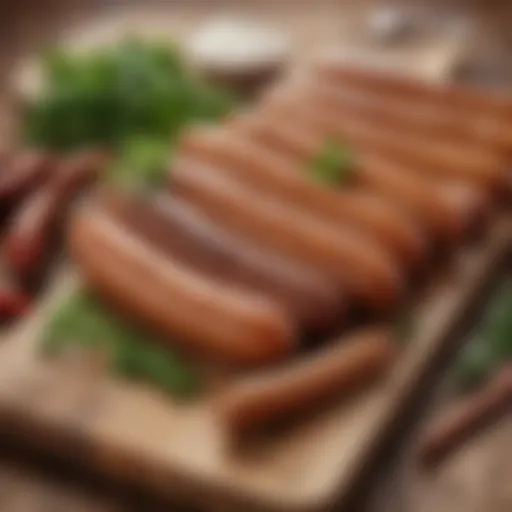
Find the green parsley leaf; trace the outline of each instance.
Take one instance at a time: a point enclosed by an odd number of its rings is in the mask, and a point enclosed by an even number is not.
[[[96,297],[83,290],[78,290],[57,308],[44,330],[41,347],[43,355],[50,357],[57,356],[71,347],[79,347],[86,350],[100,350],[110,356],[110,370],[124,378],[149,381],[170,394],[180,397],[185,397],[195,394],[199,388],[199,378],[195,371],[178,356],[172,349],[165,347],[156,340],[151,339],[139,329],[131,326],[103,307]]]
[[[318,153],[310,160],[309,167],[311,175],[318,180],[325,183],[338,185],[347,183],[351,178],[355,169],[353,156],[351,152],[339,144],[336,140],[328,139],[320,149]]]

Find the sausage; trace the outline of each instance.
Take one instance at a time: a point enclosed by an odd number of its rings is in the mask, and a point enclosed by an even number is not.
[[[293,350],[296,342],[295,326],[284,310],[276,303],[257,294],[222,284],[195,271],[170,256],[153,249],[99,208],[90,205],[76,210],[71,218],[68,237],[71,254],[88,285],[111,302],[114,307],[162,336],[165,342],[179,344],[188,351],[206,355],[225,363],[247,365],[263,364],[284,357]]]
[[[301,359],[287,363],[285,366],[270,370],[248,377],[230,386],[215,398],[213,407],[222,424],[231,434],[238,435],[287,418],[296,413],[309,410],[323,400],[338,393],[348,394],[355,391],[379,378],[385,370],[391,366],[396,354],[396,345],[389,330],[382,328],[366,328],[341,336],[315,354],[309,354]]]
[[[359,115],[381,126],[395,127],[400,130],[404,130],[424,138],[445,140],[457,144],[465,144],[471,146],[479,146],[499,153],[508,156],[512,150],[512,128],[509,124],[485,117],[481,119],[476,119],[468,115],[466,109],[462,112],[458,112],[448,107],[431,104],[418,103],[412,100],[387,94],[384,101],[382,94],[372,90],[362,90],[349,84],[331,84],[317,77],[305,81],[303,85],[311,94],[318,95],[334,105],[355,112]]]
[[[441,183],[430,180],[425,176],[408,172],[407,168],[375,155],[369,154],[361,158],[361,163],[357,169],[357,174],[359,183],[381,193],[387,198],[402,205],[415,216],[423,220],[441,240],[449,245],[455,245],[466,239],[467,235],[486,222],[490,214],[490,206],[485,195],[474,187],[458,182],[445,182]]]
[[[260,245],[306,264],[315,266],[319,271],[329,275],[334,282],[360,300],[362,305],[370,308],[385,309],[392,308],[402,299],[405,284],[403,274],[385,249],[351,230],[331,227],[320,222],[314,217],[261,194],[255,194],[220,170],[198,160],[181,156],[174,161],[170,175],[169,184],[174,194],[191,202],[208,214],[217,222],[236,232],[241,233]]]
[[[324,329],[342,320],[346,305],[335,288],[321,275],[309,268],[261,249],[223,229],[191,205],[179,199],[160,193],[146,198],[123,195],[110,192],[103,202],[108,212],[147,242],[173,257],[186,262],[192,267],[230,283],[253,289],[277,300],[307,329]]]
[[[385,125],[380,127],[352,112],[327,104],[317,95],[304,96],[300,91],[294,96],[294,91],[290,91],[290,103],[286,105],[273,101],[265,104],[266,115],[277,121],[289,115],[293,118],[298,115],[297,111],[301,108],[314,109],[329,123],[331,131],[357,151],[369,150],[400,164],[421,169],[435,176],[465,181],[493,193],[501,192],[501,187],[508,183],[506,163],[501,156],[470,147],[458,148],[443,142],[416,137],[405,131],[391,130]]]
[[[504,94],[479,91],[467,85],[461,86],[456,84],[452,84],[430,81],[417,77],[382,69],[371,69],[342,62],[334,56],[325,56],[316,62],[314,67],[318,75],[335,83],[348,84],[359,89],[374,91],[380,95],[386,94],[445,107],[454,110],[467,112],[469,116],[481,115],[486,116],[509,123],[512,112],[512,96]]]
[[[425,178],[375,155],[365,152],[363,154],[357,153],[354,159],[353,183],[369,190],[372,195],[359,193],[359,199],[363,204],[365,197],[382,197],[382,202],[389,202],[409,212],[438,237],[450,243],[461,239],[482,215],[483,205],[480,197],[472,197],[464,193],[465,187],[444,187]],[[322,141],[329,137],[328,128],[316,122],[313,129],[308,129],[302,124],[301,128],[283,123],[277,123],[263,117],[245,116],[231,121],[232,128],[239,132],[245,132],[275,150],[283,153],[297,161],[309,160],[321,147]],[[358,211],[365,211],[361,205]],[[377,219],[382,219],[382,215],[376,216]]]
[[[12,207],[18,202],[22,200],[32,191],[45,182],[49,175],[52,165],[51,159],[48,154],[38,151],[28,151],[11,157],[0,175],[0,204]]]
[[[27,283],[39,280],[48,263],[60,233],[59,228],[62,224],[70,204],[83,187],[92,182],[96,177],[104,163],[102,153],[95,151],[88,151],[79,153],[66,159],[57,166],[53,175],[42,187],[32,193],[20,206],[14,213],[9,223],[3,244],[7,264],[10,270],[20,281]]]
[[[441,458],[458,445],[466,440],[475,431],[486,423],[505,408],[509,411],[512,400],[512,365],[508,365],[479,391],[467,397],[456,406],[451,409],[430,425],[429,424],[425,430],[420,436],[418,442],[418,454],[420,462],[426,465],[431,465],[440,462]]]
[[[320,217],[336,226],[360,229],[370,238],[374,238],[381,244],[404,260],[409,267],[419,267],[425,260],[428,251],[424,235],[419,228],[403,216],[388,203],[373,195],[349,188],[348,190],[334,189],[306,177],[307,168],[304,162],[294,162],[271,151],[234,129],[227,131],[196,129],[182,139],[182,151],[205,159],[220,166],[251,185],[259,186],[292,204]],[[311,156],[311,152],[303,155],[305,160]],[[304,173],[297,172],[304,167]]]

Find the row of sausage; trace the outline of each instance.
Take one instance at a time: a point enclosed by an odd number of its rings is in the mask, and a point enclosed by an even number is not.
[[[169,169],[166,190],[149,197],[130,197],[111,190],[75,214],[70,235],[71,251],[91,285],[139,319],[188,347],[229,362],[254,364],[272,361],[292,353],[303,332],[327,332],[340,325],[354,305],[367,311],[395,311],[404,300],[414,276],[422,273],[438,245],[457,248],[475,227],[484,226],[497,196],[506,195],[508,145],[489,138],[490,128],[480,137],[475,129],[472,142],[462,128],[469,122],[500,126],[504,121],[495,114],[469,111],[452,116],[454,109],[442,101],[442,88],[430,93],[439,113],[420,117],[419,112],[429,108],[421,99],[393,112],[405,125],[377,113],[377,106],[398,103],[393,92],[382,94],[378,86],[380,73],[346,69],[330,62],[323,62],[309,75],[293,78],[265,97],[253,110],[237,114],[219,127],[196,127],[185,135]],[[305,163],[326,139],[334,137],[354,152],[353,182],[341,188],[312,180]],[[451,131],[460,125],[460,133],[448,139],[443,132],[427,136],[428,128],[442,115],[451,122]],[[360,76],[356,88],[349,76]],[[406,121],[417,130],[405,129]],[[360,96],[362,107],[352,99]]]

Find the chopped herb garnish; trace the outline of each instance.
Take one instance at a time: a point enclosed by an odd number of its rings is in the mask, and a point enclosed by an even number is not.
[[[458,382],[462,388],[471,388],[480,384],[496,371],[506,361],[512,359],[512,284],[507,284],[505,288],[488,307],[476,336],[462,351],[456,363],[456,373]]]
[[[140,136],[134,137],[122,144],[116,159],[107,173],[107,180],[125,187],[133,187],[137,189],[141,186],[158,186],[162,181],[169,165],[171,153],[171,146],[166,142],[155,139]]]
[[[129,379],[145,380],[154,384],[171,394],[181,397],[189,396],[198,390],[199,380],[196,372],[171,349],[160,345],[138,329],[129,325],[101,305],[96,298],[86,291],[80,290],[67,299],[54,313],[44,332],[42,348],[44,354],[48,356],[56,356],[74,346],[84,350],[96,350],[107,354],[111,370],[115,373]]]
[[[24,119],[25,136],[30,144],[59,151],[98,145],[110,149],[120,158],[113,167],[114,179],[126,182],[137,181],[152,184],[162,176],[160,158],[164,146],[168,153],[185,129],[193,123],[217,120],[230,112],[235,103],[231,95],[209,84],[203,83],[188,70],[180,54],[174,46],[128,38],[115,45],[102,47],[81,53],[72,53],[62,50],[53,51],[45,55],[42,61],[43,82],[41,91],[27,106]]]
[[[339,185],[347,183],[351,178],[354,171],[354,162],[352,153],[333,139],[328,139],[309,163],[310,173],[318,180],[330,184],[337,184]]]

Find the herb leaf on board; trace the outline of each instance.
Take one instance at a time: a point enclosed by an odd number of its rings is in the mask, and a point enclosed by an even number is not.
[[[333,139],[327,139],[318,152],[310,159],[309,164],[310,174],[319,181],[329,184],[342,185],[347,183],[352,177],[355,169],[353,156],[351,152]]]

